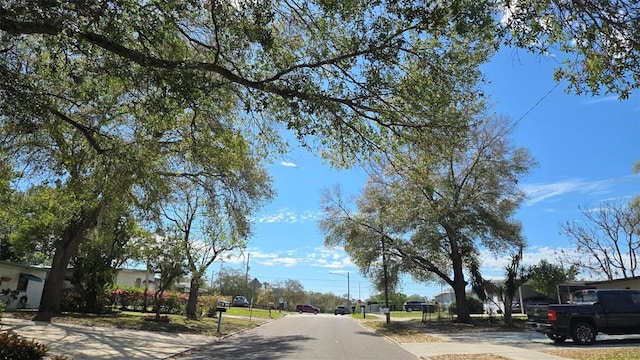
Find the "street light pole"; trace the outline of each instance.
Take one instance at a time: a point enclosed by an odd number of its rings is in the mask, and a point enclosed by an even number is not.
[[[350,310],[351,306],[350,289],[350,285],[349,272],[347,272],[348,289],[347,298],[348,298],[347,305],[349,308]]]
[[[347,278],[348,289],[347,296],[347,306],[350,310],[351,306],[350,289],[350,274],[348,271],[346,276]],[[334,272],[330,272],[330,274],[341,276],[345,276],[346,275]]]

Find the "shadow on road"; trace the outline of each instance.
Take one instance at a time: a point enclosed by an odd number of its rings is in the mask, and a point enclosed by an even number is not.
[[[250,338],[234,338],[221,341],[215,344],[192,350],[171,358],[176,359],[186,358],[195,360],[200,359],[246,359],[250,360],[267,359],[278,359],[286,356],[290,353],[300,350],[302,343],[313,339],[305,336],[287,336],[271,337],[267,338],[259,336],[255,336]]]

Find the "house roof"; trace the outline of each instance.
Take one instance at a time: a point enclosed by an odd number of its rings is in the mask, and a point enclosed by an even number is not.
[[[612,284],[620,282],[635,281],[640,281],[640,276],[634,276],[636,277],[631,277],[619,279],[607,280],[588,282],[585,283],[588,285],[609,284]]]
[[[28,265],[17,263],[1,260],[0,261],[0,265],[4,265],[16,267],[29,270],[35,270],[48,271],[51,269],[43,266]]]

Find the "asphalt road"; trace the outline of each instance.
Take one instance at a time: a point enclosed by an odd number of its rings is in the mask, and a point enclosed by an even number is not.
[[[197,351],[175,357],[180,360],[221,359],[276,359],[280,360],[295,359],[346,359],[355,360],[360,359],[373,360],[377,359],[416,360],[415,356],[404,350],[396,344],[363,328],[355,321],[346,316],[336,316],[332,314],[296,314],[274,321],[208,346]]]

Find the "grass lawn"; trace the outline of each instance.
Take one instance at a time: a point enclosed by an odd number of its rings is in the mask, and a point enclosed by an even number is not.
[[[69,313],[53,317],[51,322],[86,326],[113,327],[127,329],[163,332],[193,334],[212,336],[223,336],[231,334],[260,325],[270,318],[268,310],[241,308],[229,308],[223,315],[219,334],[217,331],[218,327],[218,318],[203,317],[196,320],[187,319],[185,315],[161,315],[161,321],[155,321],[155,314],[151,313],[132,312],[126,311],[108,314]],[[2,313],[3,317],[15,317],[27,319],[31,319],[35,313],[29,312],[15,311]],[[275,319],[284,316],[286,312],[279,312],[271,310],[271,318]]]
[[[250,317],[254,318],[269,319],[278,319],[292,312],[283,311],[281,313],[277,310],[271,310],[269,313],[269,310],[257,309],[254,308],[253,310],[245,307],[231,307],[222,315],[228,315]]]

